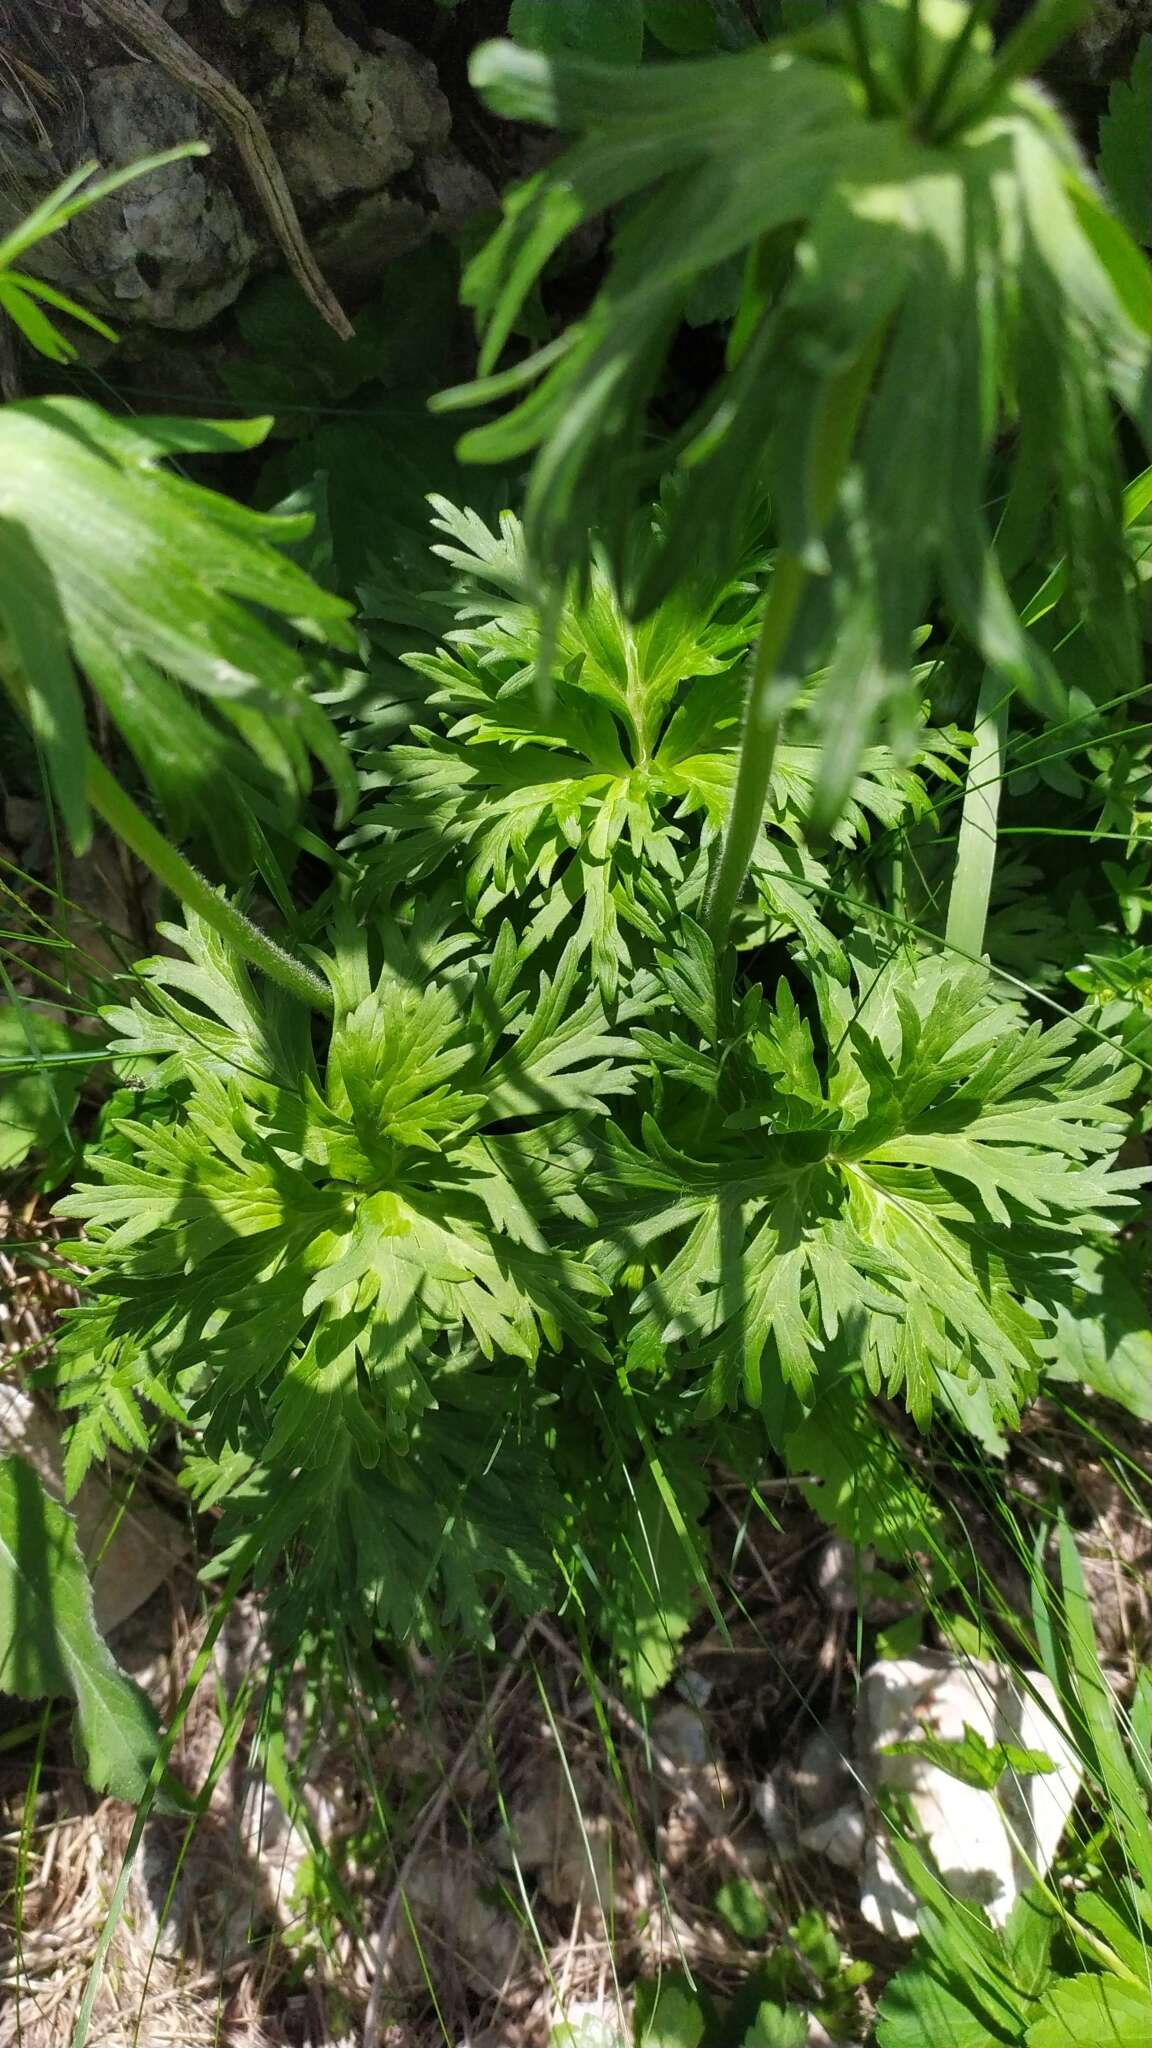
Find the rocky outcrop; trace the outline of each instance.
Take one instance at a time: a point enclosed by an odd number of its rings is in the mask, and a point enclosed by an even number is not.
[[[14,49],[0,92],[0,220],[13,220],[66,173],[89,157],[116,166],[197,136],[211,144],[212,155],[164,168],[102,203],[43,251],[43,272],[107,314],[116,326],[196,331],[229,307],[253,273],[282,261],[272,226],[230,134],[203,96],[113,33],[100,7],[39,0],[34,10],[0,8],[0,25]],[[381,265],[436,231],[450,230],[492,197],[489,185],[454,146],[450,108],[429,60],[388,31],[341,23],[321,0],[153,0],[153,11],[242,92],[263,122],[312,251],[332,286],[352,302],[377,278]]]

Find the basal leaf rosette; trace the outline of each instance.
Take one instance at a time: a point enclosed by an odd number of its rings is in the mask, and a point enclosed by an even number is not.
[[[791,1393],[804,1402],[826,1369],[861,1365],[872,1392],[902,1398],[921,1425],[940,1404],[985,1438],[1014,1423],[1041,1380],[1042,1350],[1061,1307],[1074,1299],[1077,1247],[1117,1228],[1146,1174],[1112,1165],[1127,1132],[1134,1069],[1068,1019],[1047,1030],[992,994],[988,972],[935,957],[888,957],[858,944],[852,985],[816,971],[813,1016],[782,981],[770,1006],[753,990],[725,1029],[711,994],[711,950],[700,931],[664,976],[683,1020],[678,1033],[636,1033],[658,1079],[661,1116],[645,1116],[642,1144],[612,1135],[595,1198],[602,1215],[602,1271],[636,1285],[631,1355],[638,1369],[705,1372],[708,1406],[745,1401],[779,1419]]]
[[[140,1402],[155,1402],[198,1428],[212,1457],[240,1445],[270,1473],[340,1475],[404,1453],[412,1426],[437,1400],[437,1377],[470,1358],[530,1370],[541,1349],[571,1343],[589,1358],[603,1354],[595,1323],[606,1284],[559,1240],[593,1219],[578,1186],[588,1164],[587,1131],[632,1084],[626,1008],[609,1028],[598,996],[579,987],[574,952],[530,986],[508,929],[486,956],[469,955],[458,938],[389,946],[370,967],[366,944],[349,930],[326,963],[336,1005],[327,1045],[313,1052],[303,1011],[256,990],[244,968],[205,925],[164,929],[187,957],[143,964],[144,995],[110,1016],[113,1052],[162,1082],[145,1115],[120,1117],[86,1162],[93,1172],[59,1207],[88,1228],[79,1253],[92,1267],[92,1301],[72,1318],[59,1354],[63,1400],[80,1410],[69,1474],[72,1484],[104,1446],[147,1443]]]

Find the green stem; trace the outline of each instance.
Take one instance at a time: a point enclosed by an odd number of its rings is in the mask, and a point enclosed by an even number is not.
[[[952,87],[976,30],[992,12],[992,0],[972,0],[967,17],[949,47],[927,100],[917,117],[917,130],[923,138],[931,140],[948,101]]]
[[[946,145],[960,127],[973,125],[995,108],[1004,90],[1022,77],[1037,71],[1047,58],[1082,22],[1090,10],[1090,0],[1048,0],[1048,4],[1029,8],[998,50],[978,94],[942,128],[936,139]]]
[[[92,749],[87,750],[86,789],[92,808],[168,891],[199,915],[247,960],[303,1003],[324,1014],[330,1014],[334,1005],[330,989],[318,975],[288,954],[212,887],[148,820]]]
[[[791,553],[777,557],[751,678],[736,782],[720,860],[709,889],[705,910],[705,922],[718,955],[724,946],[762,824],[781,719],[773,699],[771,686],[810,573],[799,557]]]
[[[777,670],[786,648],[811,570],[797,553],[783,549],[777,556],[749,688],[737,778],[721,856],[706,895],[703,918],[718,955],[724,947],[764,817],[775,751],[783,719],[783,699],[775,686]],[[813,437],[809,494],[816,533],[822,532],[834,507],[887,329],[887,321],[879,324],[853,364],[834,380],[826,396]]]
[[[921,27],[921,0],[908,0],[905,59],[905,67],[908,91],[911,98],[916,101],[921,90],[922,72]]]
[[[946,944],[977,960],[983,951],[996,853],[998,816],[1003,780],[1011,687],[996,673],[986,670],[978,697],[946,923]]]
[[[861,0],[844,0],[844,12],[860,78],[864,86],[869,114],[876,118],[882,109],[869,45],[863,21]]]

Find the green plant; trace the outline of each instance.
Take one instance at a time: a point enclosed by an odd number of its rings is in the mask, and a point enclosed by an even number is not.
[[[826,827],[838,813],[876,718],[907,734],[915,711],[910,679],[913,636],[938,585],[951,619],[1005,683],[1053,713],[1064,701],[1053,666],[1023,628],[1005,581],[1026,554],[1054,541],[1085,609],[1083,634],[1111,675],[1134,686],[1139,666],[1135,615],[1119,532],[1120,471],[1114,443],[1113,398],[1142,424],[1152,330],[1152,279],[1120,225],[1102,205],[1064,123],[1023,77],[1065,33],[1077,9],[1042,0],[995,53],[980,13],[942,0],[883,0],[737,58],[627,72],[496,43],[476,53],[473,79],[497,111],[578,133],[576,145],[508,198],[503,226],[472,265],[464,287],[482,322],[481,378],[445,406],[527,393],[507,416],[471,430],[460,449],[469,459],[505,461],[536,451],[524,514],[530,556],[547,608],[584,564],[587,532],[599,531],[632,611],[643,617],[666,590],[733,561],[750,503],[768,487],[781,545],[746,704],[740,771],[707,909],[714,938],[723,943],[757,837],[782,720],[806,674],[830,660],[817,703],[823,755],[811,815]],[[730,335],[727,370],[670,446],[650,438],[650,407],[671,340],[694,291],[735,256],[746,259],[744,293]],[[551,255],[577,224],[609,207],[621,209],[607,279],[585,317],[512,369],[495,369],[525,295]],[[636,496],[672,464],[684,479],[679,509],[655,558],[637,564],[629,547]],[[1006,418],[1016,427],[1007,502],[995,551],[984,506],[993,445]]]
[[[21,1166],[34,1149],[47,1154],[46,1169],[58,1179],[74,1151],[70,1122],[84,1074],[93,1064],[93,1053],[84,1050],[75,1033],[57,1017],[11,1002],[0,1005],[0,1173]]]
[[[211,1493],[255,1467],[265,1490],[297,1471],[279,1537],[308,1524],[326,1571],[340,1566],[354,1588],[381,1579],[384,1606],[403,1627],[420,1612],[425,1576],[443,1573],[450,1601],[472,1616],[485,1612],[477,1572],[498,1567],[517,1578],[516,1542],[547,1555],[546,1530],[532,1530],[532,1497],[515,1499],[516,1436],[539,1431],[530,1382],[486,1372],[493,1359],[529,1371],[544,1346],[604,1356],[592,1312],[606,1285],[564,1242],[591,1215],[579,1189],[590,1159],[586,1130],[632,1082],[626,1010],[609,1026],[597,994],[578,988],[576,951],[531,985],[507,926],[488,955],[469,956],[458,936],[422,931],[390,941],[374,964],[348,924],[324,964],[335,994],[332,1027],[318,1060],[309,1048],[306,1010],[259,998],[244,969],[206,924],[164,929],[189,960],[145,964],[150,1001],[110,1015],[115,1053],[153,1061],[174,1090],[158,1116],[116,1124],[116,1142],[88,1162],[101,1175],[59,1204],[90,1227],[77,1255],[99,1269],[95,1303],[79,1313],[59,1352],[62,1399],[84,1411],[71,1442],[70,1485],[109,1441],[127,1448],[147,1443],[139,1398],[202,1427],[207,1457],[226,1460]],[[498,1536],[471,1559],[463,1528],[443,1530],[444,1503],[475,1460],[483,1470],[506,1435],[510,1452],[488,1479],[488,1511],[508,1523],[506,1559]],[[186,1278],[173,1294],[174,1256]]]
[[[743,659],[756,638],[767,566],[762,554],[749,552],[739,571],[714,587],[673,591],[640,626],[630,626],[597,553],[584,590],[572,587],[552,624],[549,702],[541,707],[533,684],[542,644],[520,522],[507,512],[496,535],[474,514],[435,498],[436,552],[457,572],[458,588],[443,595],[442,610],[455,625],[435,651],[408,655],[407,664],[433,686],[427,708],[441,715],[438,728],[414,723],[406,743],[361,757],[365,787],[387,791],[386,804],[365,812],[351,844],[366,857],[370,883],[386,892],[465,860],[463,903],[481,927],[512,913],[532,950],[572,928],[607,1002],[678,917],[699,909],[710,847],[727,811],[737,771]],[[759,906],[750,931],[795,932],[810,951],[844,962],[818,895],[828,872],[804,843],[803,821],[819,771],[819,747],[797,719],[796,739],[776,752],[761,832],[750,856]],[[924,815],[929,807],[928,779],[944,771],[944,737],[921,734],[915,771],[878,746],[863,755],[834,837],[840,847],[867,841],[870,831]],[[652,546],[658,545],[669,515],[662,506],[648,519]]]
[[[1130,233],[1144,245],[1152,244],[1152,34],[1143,36],[1127,80],[1116,80],[1111,89],[1108,110],[1100,126],[1098,169]]]
[[[701,930],[687,925],[660,970],[679,1022],[672,1030],[637,1034],[666,1085],[645,1122],[643,1147],[616,1137],[600,1184],[611,1273],[637,1261],[653,1270],[637,1298],[629,1355],[643,1367],[683,1344],[708,1373],[711,1401],[777,1409],[784,1387],[808,1400],[825,1360],[858,1359],[872,1391],[901,1395],[922,1423],[940,1398],[967,1420],[1014,1421],[1038,1381],[1038,1339],[1065,1292],[1068,1231],[1106,1229],[1108,1212],[1128,1199],[1133,1180],[1099,1173],[1092,1161],[1117,1149],[1131,1077],[1104,1045],[1073,1054],[1075,1026],[1021,1030],[1012,1012],[992,999],[982,970],[857,949],[852,984],[815,971],[818,1037],[785,981],[770,1008],[753,989],[734,1015],[716,1002],[710,944]]]
[[[392,469],[363,495],[347,455],[359,425],[324,412],[385,381],[385,314],[369,314],[353,355],[309,349],[272,285],[246,307],[247,336],[305,422],[259,483],[317,508],[312,579],[283,549],[311,543],[305,516],[242,508],[164,464],[254,446],[259,428],[119,419],[73,399],[0,410],[2,671],[77,844],[96,810],[183,908],[104,1010],[99,1051],[118,1083],[60,1212],[85,1227],[67,1249],[87,1284],[46,1377],[69,1416],[68,1487],[109,1452],[142,1456],[160,1433],[214,1542],[210,1573],[271,1579],[297,1630],[322,1607],[366,1639],[491,1640],[502,1602],[528,1615],[563,1605],[637,1712],[663,1688],[710,1593],[712,1460],[756,1492],[768,1464],[845,1536],[889,1562],[928,1556],[934,1589],[968,1590],[934,1483],[934,1461],[996,1459],[1040,1390],[1085,1385],[1147,1416],[1149,1343],[1136,1200],[1147,1169],[1119,1161],[1148,1068],[1138,1019],[1116,1020],[1100,963],[1141,991],[1147,735],[1135,693],[1149,479],[1123,490],[1113,405],[1143,403],[1152,284],[1047,100],[1019,80],[1072,15],[1045,0],[996,54],[979,18],[939,0],[885,0],[762,44],[747,9],[647,7],[515,9],[543,51],[487,50],[476,62],[496,106],[575,129],[582,140],[508,201],[504,226],[469,273],[487,356],[468,400],[537,388],[465,441],[465,454],[534,464],[522,521],[433,502],[437,588]],[[920,1860],[927,1950],[884,2007],[891,2041],[1058,2041],[1065,2022],[1127,2025],[1141,1997],[1144,1772],[1094,1675],[1071,1564],[1044,1643],[1140,1883],[1069,1911],[1033,1899],[1004,1934],[953,1910]],[[820,1915],[804,1914],[726,2027],[749,2048],[801,2041],[808,2007],[848,2025],[859,1982]],[[505,375],[495,360],[569,229],[612,213],[607,272],[586,316]],[[723,305],[735,259],[745,270],[723,374],[685,408],[671,363],[674,332]],[[703,2006],[677,1983],[639,2007],[637,2042],[703,2039]],[[1051,875],[1006,877],[1042,915],[1025,934],[1004,910],[1005,844],[1035,832]],[[87,732],[83,683],[108,711],[145,787],[132,793]],[[249,889],[243,908],[215,890],[181,848],[201,828]],[[715,1910],[742,1940],[762,1939],[756,1897],[726,1885]],[[639,69],[589,66],[571,53],[586,28],[606,53],[659,56]],[[1039,982],[1087,1004],[1045,1029],[1028,983]],[[1129,959],[1081,945],[1101,900]],[[311,860],[293,886],[274,849],[297,826]],[[961,1766],[985,1784],[1005,1759],[969,1741]],[[1075,858],[1085,873],[1074,931],[1058,894]],[[1057,848],[1060,804],[1090,847]],[[358,657],[345,673],[313,664],[323,647]],[[292,949],[269,938],[267,889]],[[313,757],[338,799],[310,796]]]

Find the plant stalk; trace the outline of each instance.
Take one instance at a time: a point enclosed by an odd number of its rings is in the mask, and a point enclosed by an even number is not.
[[[918,115],[917,125],[922,136],[932,138],[942,115],[946,110],[952,87],[976,30],[993,12],[992,0],[971,0],[968,15],[949,47],[925,104]]]
[[[810,573],[797,554],[780,554],[773,570],[771,591],[760,633],[749,689],[736,783],[719,863],[709,888],[705,909],[705,923],[718,955],[724,946],[762,824],[781,721],[771,688]]]
[[[327,1016],[333,1010],[333,995],[323,979],[272,941],[258,926],[212,887],[149,821],[92,749],[87,750],[86,789],[92,808],[160,883],[215,930],[249,962],[303,1003]]]
[[[782,549],[775,560],[770,591],[750,680],[737,778],[720,858],[705,898],[704,921],[718,956],[725,944],[763,821],[775,751],[783,721],[783,701],[774,685],[812,569],[798,553]],[[832,514],[887,330],[887,320],[878,325],[855,361],[831,383],[813,439],[810,492],[815,532],[822,532]]]
[[[881,113],[881,103],[862,12],[862,0],[844,0],[844,12],[860,77],[865,89],[869,115],[875,118]]]
[[[998,814],[1003,782],[1011,688],[1000,674],[986,670],[978,696],[948,908],[945,937],[947,945],[974,959],[983,954],[997,844]]]

